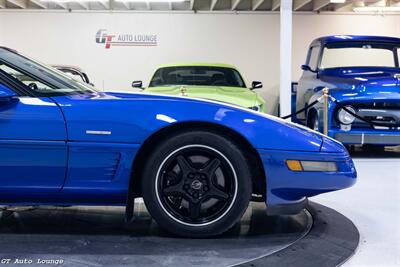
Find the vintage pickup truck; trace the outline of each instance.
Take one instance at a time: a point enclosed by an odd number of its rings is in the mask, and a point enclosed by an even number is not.
[[[373,146],[400,145],[400,69],[399,65],[400,47],[400,38],[369,36],[350,36],[339,35],[319,38],[313,41],[310,45],[305,65],[301,67],[303,72],[296,89],[295,109],[298,110],[313,102],[321,96],[323,87],[329,87],[329,93],[338,102],[330,101],[328,117],[328,135],[346,144],[363,144]],[[297,119],[316,131],[322,131],[323,125],[323,104],[319,103],[299,115]],[[360,117],[366,121],[360,119],[343,109],[343,106]]]

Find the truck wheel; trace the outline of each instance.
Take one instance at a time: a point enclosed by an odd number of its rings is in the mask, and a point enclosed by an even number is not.
[[[381,153],[385,151],[385,146],[381,145],[366,144],[362,146],[365,151],[377,153]]]
[[[318,115],[316,111],[314,110],[315,111],[310,112],[308,116],[310,118],[306,121],[308,121],[307,126],[312,129],[316,131],[320,132],[320,125]]]

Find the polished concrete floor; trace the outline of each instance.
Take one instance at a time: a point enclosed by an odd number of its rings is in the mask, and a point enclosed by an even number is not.
[[[341,213],[353,221],[361,234],[360,245],[354,256],[346,263],[342,266],[377,266],[381,267],[392,266],[400,266],[400,149],[398,148],[393,150],[382,153],[363,151],[357,151],[352,153],[358,172],[358,181],[356,185],[349,189],[322,195],[310,199],[332,208]]]
[[[137,220],[128,226],[124,225],[124,208],[84,207],[58,208],[51,207],[23,208],[4,208],[0,215],[0,260],[9,259],[33,260],[31,266],[35,266],[38,259],[57,260],[63,260],[63,266],[198,266],[228,266],[235,265],[268,255],[285,248],[306,235],[312,225],[312,219],[309,213],[305,211],[297,215],[287,216],[267,216],[265,210],[265,203],[252,203],[246,212],[240,224],[222,236],[214,239],[192,239],[178,238],[163,231],[153,222],[140,202],[136,210]]]
[[[193,240],[187,239],[178,239],[159,229],[146,213],[142,204],[138,210],[139,220],[126,228],[123,224],[123,208],[89,208],[85,207],[73,208],[16,208],[0,210],[0,259],[64,259],[64,266],[119,266],[123,265],[150,266],[226,266],[236,264],[272,253],[286,247],[303,236],[310,226],[311,220],[306,212],[296,216],[270,217],[265,215],[264,206],[259,203],[251,206],[247,211],[240,225],[223,236],[216,239]],[[344,266],[400,266],[400,149],[382,153],[359,151],[352,152],[359,175],[358,183],[352,188],[315,197],[311,200],[333,208],[352,220],[358,228],[361,235],[360,245],[355,254]]]

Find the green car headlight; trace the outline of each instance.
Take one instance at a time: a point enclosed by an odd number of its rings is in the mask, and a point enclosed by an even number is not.
[[[261,111],[262,107],[262,105],[258,105],[254,106],[248,108],[256,111]]]

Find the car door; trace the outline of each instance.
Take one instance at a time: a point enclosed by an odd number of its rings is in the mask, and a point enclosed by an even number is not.
[[[313,94],[315,93],[314,90],[318,85],[318,80],[317,75],[319,58],[320,54],[321,47],[318,43],[318,45],[314,45],[309,48],[308,56],[307,57],[306,64],[309,68],[309,70],[304,70],[298,84],[297,93],[296,106],[297,110],[304,108]],[[304,112],[300,114],[299,113],[298,118],[305,119],[305,114]]]
[[[19,90],[28,80],[29,86],[43,86],[40,82],[30,79],[11,67],[0,61],[0,202],[11,201],[19,202],[27,201],[24,197],[28,198],[31,193],[57,192],[62,188],[65,179],[67,163],[66,128],[62,112],[56,103],[47,97],[39,97],[23,96]],[[9,92],[15,92],[15,96],[11,97]]]

